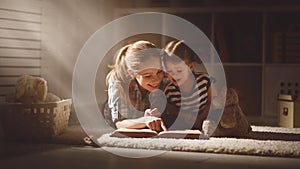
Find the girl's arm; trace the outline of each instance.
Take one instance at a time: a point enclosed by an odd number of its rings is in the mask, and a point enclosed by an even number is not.
[[[200,129],[202,128],[202,124],[203,122],[207,117],[208,116],[211,105],[212,95],[212,85],[211,85],[208,90],[208,98],[207,103],[203,110],[202,109],[201,114],[198,115],[195,123],[194,124],[193,128],[197,128]]]

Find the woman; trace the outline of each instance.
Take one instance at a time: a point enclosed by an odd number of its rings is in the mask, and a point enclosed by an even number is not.
[[[157,97],[156,101],[162,99],[158,89],[163,89],[164,83],[163,84],[164,72],[162,71],[161,52],[163,51],[156,49],[155,45],[147,41],[138,41],[123,47],[119,52],[116,58],[115,63],[106,78],[106,80],[108,87],[108,106],[111,110],[112,120],[117,128],[149,128],[156,131],[166,130],[165,126],[160,117],[154,117],[161,113],[162,110],[157,109],[157,104],[148,100],[152,97]]]

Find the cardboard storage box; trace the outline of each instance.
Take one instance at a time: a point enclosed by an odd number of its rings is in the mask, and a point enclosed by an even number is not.
[[[281,94],[283,95],[278,95],[278,99],[279,121],[279,126],[283,127],[292,128],[296,127],[300,127],[300,101],[298,96],[292,95],[287,95]]]

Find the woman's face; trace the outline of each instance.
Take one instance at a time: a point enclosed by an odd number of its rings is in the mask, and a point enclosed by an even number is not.
[[[140,86],[147,90],[151,92],[152,91],[159,88],[161,82],[164,76],[164,71],[163,73],[162,68],[161,59],[156,57],[152,57],[147,60],[139,65],[139,70],[135,75],[135,77]]]

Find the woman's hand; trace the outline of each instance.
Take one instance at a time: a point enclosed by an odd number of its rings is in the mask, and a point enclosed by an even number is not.
[[[146,117],[145,115],[145,122],[146,126],[150,129],[158,132],[162,131],[166,131],[167,129],[161,118],[153,117],[155,116],[148,116]]]
[[[144,116],[149,116],[160,117],[161,115],[161,114],[157,108],[153,108],[155,109],[146,109],[145,112]]]
[[[162,131],[166,131],[167,129],[161,118],[156,117],[152,116],[145,116],[135,119],[126,119],[116,122],[116,127],[119,128],[130,128],[141,129],[146,127],[150,129],[158,132]]]

